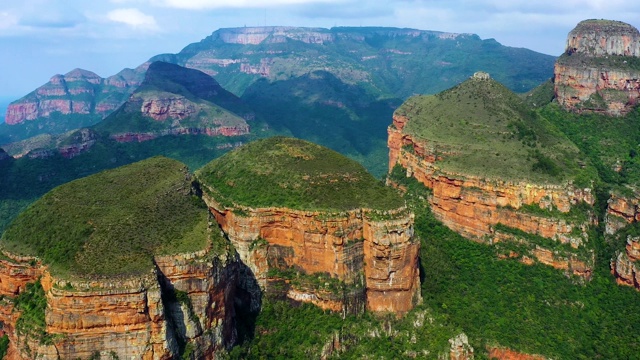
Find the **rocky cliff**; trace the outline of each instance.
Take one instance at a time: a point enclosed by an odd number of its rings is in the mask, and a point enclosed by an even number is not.
[[[638,261],[640,258],[640,237],[628,236],[625,249],[618,252],[611,262],[611,272],[616,278],[618,284],[623,285],[632,286],[639,290],[640,290],[640,265]]]
[[[612,192],[608,202],[604,222],[605,220],[605,234],[610,235],[614,235],[619,230],[630,224],[640,221],[640,208],[637,207],[640,202],[640,196],[634,192],[627,195],[620,194],[619,192]]]
[[[216,353],[233,344],[235,337],[233,301],[239,279],[236,261],[232,258],[213,256],[209,249],[205,251],[155,258],[156,268],[146,275],[131,278],[92,280],[74,280],[53,276],[41,262],[34,258],[17,257],[5,252],[6,259],[0,262],[1,295],[11,299],[23,291],[28,283],[40,282],[46,296],[45,325],[42,333],[35,333],[16,325],[20,320],[21,313],[15,310],[11,301],[4,301],[0,313],[4,333],[9,336],[10,344],[9,355],[11,359],[30,359],[89,358],[97,353],[105,357],[148,359],[169,359],[184,351],[186,344],[190,344],[194,356],[199,359],[214,359]]]
[[[155,158],[88,177],[59,187],[42,198],[12,224],[2,236],[3,255],[0,261],[0,318],[3,333],[10,338],[10,359],[61,359],[101,357],[144,359],[172,359],[189,353],[190,358],[212,359],[221,351],[236,343],[238,336],[235,324],[237,310],[256,312],[261,304],[259,288],[236,254],[228,251],[217,226],[211,231],[207,227],[206,206],[190,191],[191,181],[182,164],[168,159]],[[42,222],[39,216],[44,209],[58,214],[56,222]],[[43,244],[38,237],[41,231],[48,235]],[[90,224],[84,231],[76,231],[85,224]]]
[[[571,274],[589,277],[593,267],[593,253],[588,250],[588,227],[596,221],[591,211],[575,209],[592,205],[595,200],[590,189],[577,187],[570,182],[562,182],[549,178],[545,181],[530,181],[521,174],[536,168],[536,163],[530,168],[522,166],[526,159],[522,157],[519,164],[509,165],[503,168],[500,151],[508,146],[512,159],[524,145],[516,142],[509,145],[507,134],[515,125],[504,128],[499,114],[508,106],[503,101],[509,94],[499,94],[488,79],[479,76],[445,93],[413,102],[409,101],[395,113],[392,124],[387,131],[390,162],[389,172],[400,171],[400,176],[412,177],[432,191],[428,200],[434,215],[448,227],[468,238],[494,244],[506,242],[519,244],[516,252],[509,255],[527,263],[536,261],[562,269]],[[494,103],[482,101],[475,105],[468,121],[467,134],[463,135],[443,123],[439,110],[448,111],[444,105],[449,97],[464,104],[466,95],[477,100],[477,89],[481,89]],[[484,146],[481,141],[477,149],[457,145],[464,142],[462,136],[474,136],[492,145]],[[510,174],[514,167],[519,167],[520,179]],[[489,106],[489,118],[482,119],[484,106]],[[478,162],[470,163],[467,157],[478,156]],[[426,116],[421,109],[427,106],[431,110]],[[541,137],[545,130],[538,128],[539,133]],[[493,159],[488,167],[482,165]],[[511,119],[518,115],[512,112]],[[531,173],[530,178],[535,178],[535,173]],[[488,126],[491,121],[497,124]],[[448,115],[455,119],[457,115]]]
[[[134,70],[126,69],[111,77],[104,79],[92,72],[80,69],[75,69],[64,75],[55,75],[45,84],[26,96],[10,104],[6,113],[5,122],[10,125],[15,125],[41,118],[48,118],[54,113],[59,113],[63,115],[78,114],[83,115],[94,114],[103,117],[112,112],[125,101],[128,96],[141,82],[149,63],[145,63]]]
[[[251,269],[259,284],[270,294],[282,295],[294,300],[313,303],[323,308],[346,313],[360,313],[365,309],[375,312],[391,312],[399,315],[408,311],[420,300],[418,262],[419,242],[413,236],[413,214],[399,202],[396,193],[381,186],[357,164],[325,148],[298,140],[282,138],[274,138],[249,144],[233,151],[207,165],[195,174],[203,187],[203,196],[212,214],[244,263]],[[266,197],[273,190],[281,193],[265,203],[244,198],[251,193]],[[268,185],[269,179],[254,179],[252,174],[259,175],[269,172],[271,179],[278,179],[276,184]],[[254,155],[260,157],[267,169],[257,164]],[[386,196],[390,196],[382,208],[380,200]],[[341,192],[339,198],[328,200]],[[344,201],[350,205],[336,206]],[[362,192],[376,189],[367,195]],[[350,189],[343,192],[343,185]]]
[[[615,115],[624,115],[637,105],[640,95],[640,34],[637,29],[628,24],[617,21],[599,20],[586,20],[581,22],[569,33],[565,52],[556,62],[554,73],[556,100],[566,109],[579,112],[587,111]]]

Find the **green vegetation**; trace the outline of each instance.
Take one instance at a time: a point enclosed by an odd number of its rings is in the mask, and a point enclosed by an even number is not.
[[[298,139],[275,137],[268,139],[256,141],[235,150],[211,162],[196,172],[196,176],[205,186],[215,191],[214,196],[220,201],[253,207],[283,206],[295,209],[341,211],[359,208],[368,208],[382,210],[396,209],[404,205],[398,193],[370,175],[361,165],[329,149]]]
[[[94,175],[68,183],[49,192],[20,215],[8,228],[1,239],[3,247],[13,253],[41,257],[56,275],[106,276],[138,274],[149,271],[152,267],[151,257],[155,254],[162,254],[193,251],[203,249],[207,241],[207,213],[202,202],[191,194],[191,181],[184,165],[174,160],[158,157]]]
[[[18,334],[27,336],[33,339],[37,339],[41,344],[49,340],[49,336],[46,332],[45,313],[46,303],[46,299],[44,291],[40,282],[33,283],[28,283],[24,291],[17,296],[14,301],[15,308],[21,312],[15,326]]]
[[[437,164],[445,171],[506,180],[522,180],[546,183],[557,183],[576,178],[596,178],[595,171],[589,166],[579,166],[588,163],[576,146],[544,118],[533,111],[516,95],[494,80],[471,79],[453,88],[433,96],[417,96],[408,100],[395,113],[411,117],[405,128],[406,132],[433,146],[435,153],[444,157]]]
[[[580,148],[597,170],[600,179],[608,185],[619,186],[626,184],[635,185],[640,183],[640,137],[640,109],[636,109],[623,117],[613,117],[597,114],[575,114],[564,111],[556,104],[550,104],[539,111],[542,116],[557,127]],[[619,166],[619,172],[614,171]]]

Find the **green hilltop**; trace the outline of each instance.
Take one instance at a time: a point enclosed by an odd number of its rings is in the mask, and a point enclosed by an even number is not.
[[[115,169],[106,171],[67,183],[50,191],[19,215],[8,227],[0,241],[2,248],[13,254],[35,256],[51,267],[51,271],[59,276],[71,275],[92,276],[134,275],[148,272],[153,268],[152,255],[188,252],[203,249],[207,242],[207,212],[201,199],[191,194],[191,179],[184,164],[162,157],[156,157]]]
[[[523,180],[547,183],[557,183],[573,179],[585,185],[597,175],[579,149],[549,122],[534,111],[517,95],[494,80],[473,77],[457,86],[435,95],[412,97],[397,110],[395,114],[406,116],[410,119],[404,129],[409,134],[428,143],[436,154],[444,158],[436,164],[444,170],[456,173],[516,181]]]
[[[228,153],[206,165],[195,173],[198,179],[208,189],[216,192],[216,199],[232,204],[254,207],[267,207],[278,206],[306,210],[319,210],[340,211],[358,208],[369,208],[379,210],[386,210],[399,208],[404,204],[398,193],[373,177],[362,165],[332,150],[303,140],[281,137],[274,137],[253,142]]]

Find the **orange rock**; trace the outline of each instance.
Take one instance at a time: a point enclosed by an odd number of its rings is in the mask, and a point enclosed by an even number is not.
[[[404,116],[394,115],[393,125],[388,128],[388,146],[390,150],[390,171],[397,163],[405,169],[407,173],[432,190],[432,194],[428,200],[435,217],[448,227],[466,237],[474,240],[496,242],[514,239],[510,236],[496,233],[494,227],[499,224],[563,243],[569,244],[575,248],[582,246],[589,223],[572,223],[560,218],[547,217],[523,212],[519,209],[525,205],[533,205],[545,208],[554,208],[562,212],[569,212],[572,206],[580,202],[593,204],[595,200],[590,189],[578,189],[570,184],[560,185],[544,185],[484,178],[476,176],[446,172],[437,166],[440,158],[429,152],[430,146],[401,131],[409,119]],[[577,270],[585,265],[584,271],[577,271],[588,276],[591,268],[590,259],[576,260],[572,260]],[[567,270],[573,269],[558,259],[550,260],[538,253],[544,260],[538,261]],[[534,254],[529,254],[534,257],[539,257]]]
[[[490,359],[505,360],[546,360],[547,358],[543,356],[539,355],[532,355],[518,352],[508,348],[496,347],[489,347],[488,350]]]
[[[356,210],[334,213],[294,210],[286,208],[262,208],[256,209],[243,207],[241,211],[236,213],[231,209],[227,209],[205,194],[204,198],[216,220],[237,250],[243,263],[247,264],[263,289],[267,289],[267,274],[270,268],[295,268],[306,274],[322,273],[356,287],[364,285],[367,309],[376,312],[393,312],[399,315],[411,309],[419,299],[419,284],[418,261],[419,243],[413,236],[413,215],[404,208],[389,212],[385,217],[389,220],[376,220],[369,210]],[[288,294],[296,300],[312,302],[325,309],[335,310],[338,305],[334,302],[321,301],[323,295],[310,289],[292,289]],[[345,311],[350,299],[343,299],[342,310]],[[263,246],[258,245],[261,238],[264,242]]]

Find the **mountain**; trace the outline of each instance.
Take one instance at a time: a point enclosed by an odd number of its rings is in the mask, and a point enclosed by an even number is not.
[[[413,177],[433,191],[429,204],[436,217],[449,227],[467,237],[492,244],[505,243],[511,257],[521,257],[524,262],[539,261],[588,278],[593,270],[593,248],[587,230],[595,215],[587,208],[595,202],[590,186],[597,177],[595,170],[575,145],[543,118],[529,109],[519,97],[484,73],[476,73],[471,79],[451,89],[435,95],[413,97],[396,110],[389,130],[390,170]]]
[[[0,262],[1,293],[15,301],[2,303],[3,332],[10,338],[9,357],[14,359],[41,358],[86,358],[102,354],[118,358],[148,358],[157,359],[179,356],[188,349],[199,358],[211,358],[215,352],[232,340],[233,300],[225,295],[235,293],[235,285],[229,278],[235,264],[233,260],[224,261],[224,252],[212,252],[211,242],[221,241],[219,233],[207,231],[206,205],[191,192],[191,179],[184,164],[164,158],[158,157],[67,183],[49,192],[18,217],[2,236],[3,258]],[[54,222],[44,219],[51,213],[59,214]],[[213,272],[220,274],[217,282],[209,279]]]
[[[5,123],[0,126],[0,140],[4,144],[24,139],[41,134],[58,134],[83,127],[93,125],[118,108],[139,85],[149,64],[145,63],[134,69],[125,69],[115,75],[104,79],[92,72],[81,69],[75,69],[64,75],[55,75],[47,83],[25,96],[11,103],[6,110]]]
[[[492,72],[500,80],[512,89],[524,92],[551,76],[553,57],[518,48],[505,47],[493,40],[481,40],[477,35],[447,33],[409,29],[383,28],[331,28],[258,27],[221,29],[199,42],[190,44],[177,54],[158,55],[135,69],[127,69],[105,80],[88,71],[77,69],[65,75],[56,75],[46,84],[11,104],[7,112],[7,124],[21,124],[17,126],[0,127],[0,140],[5,144],[45,132],[58,133],[95,123],[119,107],[141,82],[147,67],[153,61],[169,62],[200,70],[216,78],[224,88],[240,96],[255,82],[264,78],[270,82],[291,80],[315,71],[327,71],[346,84],[359,86],[376,98],[405,98],[416,93],[435,93],[456,84],[479,69]]]
[[[17,218],[0,238],[3,256],[0,262],[0,293],[14,300],[2,304],[3,333],[9,335],[11,358],[90,357],[96,352],[114,357],[162,359],[190,354],[199,359],[211,359],[237,341],[236,311],[258,311],[262,293],[284,294],[293,301],[314,303],[325,309],[358,314],[364,311],[406,313],[419,301],[418,243],[412,236],[412,217],[396,191],[383,185],[358,164],[326,148],[299,140],[278,137],[251,143],[221,157],[199,170],[194,180],[182,163],[159,156],[73,181],[51,190]],[[253,182],[246,175],[251,174],[265,181]],[[52,213],[59,214],[55,220],[46,219]]]
[[[565,52],[555,63],[555,92],[558,103],[566,109],[579,112],[590,112],[605,113],[609,115],[623,115],[635,108],[640,98],[640,32],[632,26],[623,22],[606,20],[586,20],[581,22],[569,33]]]
[[[200,134],[230,136],[245,135],[249,133],[249,125],[247,121],[255,118],[255,114],[237,97],[224,89],[212,78],[202,72],[163,62],[154,62],[149,65],[143,82],[120,108],[94,127],[96,131],[107,134],[112,138],[119,142],[143,141],[167,135],[190,134]]]
[[[5,150],[15,158],[1,164],[3,174],[0,178],[0,186],[3,190],[0,199],[0,229],[4,229],[8,222],[30,203],[54,187],[76,178],[157,155],[171,156],[185,162],[190,166],[199,167],[219,155],[248,141],[252,135],[248,134],[251,126],[258,135],[267,136],[270,132],[241,99],[223,89],[209,76],[198,71],[166,63],[151,63],[141,85],[118,110],[97,125],[56,135],[44,134],[4,146]],[[189,136],[163,136],[176,134]]]

